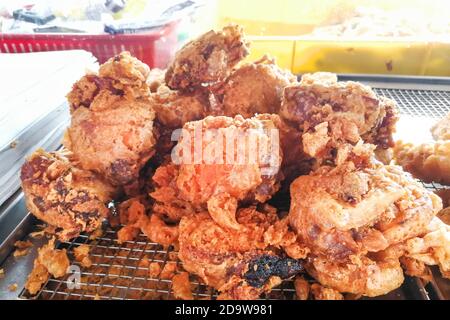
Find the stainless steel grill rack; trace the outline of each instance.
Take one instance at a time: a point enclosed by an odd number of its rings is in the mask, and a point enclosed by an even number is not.
[[[0,298],[41,299],[173,299],[171,280],[160,276],[152,277],[148,271],[148,263],[158,263],[161,269],[170,264],[181,267],[177,254],[173,247],[164,248],[158,244],[149,242],[145,236],[140,235],[137,240],[119,244],[116,239],[116,230],[107,229],[102,236],[91,241],[88,236],[83,235],[69,242],[59,243],[58,247],[67,249],[70,258],[75,264],[72,249],[82,244],[90,245],[90,254],[93,264],[91,268],[81,268],[81,286],[77,289],[67,289],[67,276],[61,279],[50,278],[38,294],[32,297],[22,288],[25,280],[32,267],[32,262],[36,254],[35,249],[27,256],[16,259],[11,256],[13,241],[24,237],[27,232],[35,230],[35,219],[25,212],[22,195],[18,194],[16,200],[12,200],[0,212],[0,222],[9,221],[6,216],[9,213],[23,218],[11,234],[5,235],[0,234],[0,268],[5,268],[5,277],[0,280]],[[401,114],[416,117],[440,118],[450,111],[450,80],[439,80],[439,89],[433,88],[433,84],[426,83],[420,88],[420,81],[414,82],[415,89],[397,89],[392,79],[367,77],[361,80],[368,80],[378,94],[394,99],[399,105]],[[408,277],[402,287],[381,298],[386,299],[450,299],[450,281],[441,278],[438,271],[433,270],[435,277],[431,283],[424,285],[421,280]],[[262,299],[295,299],[295,290],[292,281],[286,281],[280,286]],[[194,297],[198,299],[213,299],[218,295],[215,291],[201,283],[195,276],[191,276],[191,284]],[[15,292],[7,292],[6,288],[13,282],[19,283],[19,290]],[[433,191],[444,187],[438,184],[424,184],[424,186]],[[44,242],[41,240],[32,239],[37,247]]]

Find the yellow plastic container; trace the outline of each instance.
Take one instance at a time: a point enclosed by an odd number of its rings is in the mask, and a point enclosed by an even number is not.
[[[432,0],[400,0],[396,1],[384,0],[322,0],[308,1],[280,0],[276,1],[246,0],[219,0],[218,7],[218,20],[219,27],[232,22],[242,24],[252,43],[251,54],[247,61],[256,60],[266,53],[275,57],[279,65],[290,70],[294,73],[301,73],[319,71],[326,71],[344,73],[391,74],[410,75],[450,76],[450,41],[444,42],[429,42],[428,39],[408,41],[404,40],[391,40],[349,41],[337,39],[324,39],[307,36],[315,27],[331,21],[336,18],[344,18],[357,6],[375,6],[382,9],[394,9],[414,7],[419,8],[427,15],[439,12],[439,3]]]

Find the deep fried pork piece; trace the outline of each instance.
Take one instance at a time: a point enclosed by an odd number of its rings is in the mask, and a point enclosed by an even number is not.
[[[307,269],[321,284],[339,291],[368,296],[382,295],[400,286],[403,281],[403,273],[399,260],[403,251],[397,250],[397,256],[389,257],[380,253],[424,233],[433,218],[442,207],[441,200],[414,180],[398,166],[387,166],[370,160],[370,148],[360,142],[349,153],[346,161],[336,166],[322,166],[311,174],[297,178],[291,185],[291,207],[289,215],[290,224],[297,233],[302,242],[311,250]],[[357,148],[363,148],[364,152],[358,155]]]
[[[440,140],[434,142],[417,145],[414,145],[410,143],[405,143],[401,141],[397,141],[394,150],[394,155],[396,163],[402,166],[406,171],[410,172],[413,176],[426,182],[436,182],[444,184],[450,184],[450,140]]]
[[[108,216],[108,209],[105,204],[115,196],[116,190],[93,173],[79,169],[77,165],[70,161],[70,153],[69,158],[61,152],[46,153],[42,150],[38,150],[27,159],[22,167],[21,172],[22,187],[24,192],[27,206],[31,213],[48,224],[57,228],[60,240],[68,240],[77,236],[82,232],[92,232],[99,228],[103,219]]]
[[[71,124],[65,135],[64,144],[80,162],[81,168],[99,173],[115,185],[125,185],[137,180],[140,170],[149,158],[153,155],[155,140],[153,128],[154,113],[150,101],[150,93],[146,80],[149,70],[147,66],[125,52],[113,57],[100,67],[99,75],[86,75],[74,84],[72,91],[68,95],[72,113]]]
[[[232,72],[232,73],[226,80],[220,90],[219,99],[222,103],[223,111],[224,115],[230,116],[242,115],[245,119],[258,114],[266,113],[277,114],[280,108],[284,87],[296,82],[296,77],[286,70],[280,69],[275,63],[275,59],[265,56],[256,62],[244,64]]]
[[[152,105],[156,113],[156,118],[159,123],[168,128],[180,128],[187,122],[201,119],[205,117],[209,110],[209,93],[205,90],[197,90],[194,92],[188,92],[184,93],[179,91],[172,90],[164,85],[161,85],[158,89],[156,93],[152,95]]]
[[[56,278],[62,278],[66,273],[70,263],[65,249],[60,250],[55,248],[54,239],[53,237],[48,243],[38,250],[38,256],[34,262],[34,267],[26,282],[25,287],[31,295],[35,295],[39,291],[42,286],[48,279],[50,275],[54,276]]]
[[[350,138],[349,142],[357,143],[356,135],[360,136],[365,142],[374,144],[385,149],[393,146],[392,134],[395,130],[395,124],[397,120],[397,108],[392,100],[382,97],[378,97],[370,88],[355,82],[338,82],[335,74],[318,72],[313,74],[304,74],[299,85],[286,86],[280,114],[286,120],[296,123],[304,133],[324,122],[332,123],[338,119],[345,121],[345,128]]]
[[[242,27],[235,25],[230,25],[225,27],[220,31],[210,31],[202,35],[198,38],[189,42],[178,51],[166,72],[165,79],[168,86],[172,89],[181,89],[190,90],[196,87],[215,83],[226,78],[234,66],[241,60],[248,55],[248,42],[244,37]]]
[[[450,140],[450,111],[444,118],[439,121],[431,128],[431,132],[434,139],[437,140]]]
[[[274,282],[279,283],[281,278],[288,278],[301,271],[302,267],[299,260],[282,257],[274,252],[279,248],[292,244],[296,239],[292,232],[286,229],[284,234],[274,233],[272,227],[283,222],[279,220],[274,209],[266,205],[263,209],[258,210],[254,207],[239,209],[237,213],[237,221],[242,227],[240,231],[222,227],[213,221],[208,213],[204,212],[183,217],[180,222],[179,257],[183,264],[184,269],[201,277],[205,283],[223,292],[222,298],[232,298],[236,299],[249,298],[257,298],[261,293],[270,289]]]
[[[172,152],[172,160],[178,163],[163,165],[157,169],[153,178],[156,186],[155,191],[150,194],[157,202],[154,207],[154,211],[176,222],[183,216],[190,213],[208,210],[211,216],[219,225],[230,228],[239,229],[239,225],[235,219],[235,212],[240,202],[266,202],[278,189],[280,177],[279,168],[282,158],[275,124],[272,119],[278,116],[260,115],[250,119],[245,119],[240,116],[232,118],[222,116],[216,117],[209,116],[200,121],[186,123],[183,133],[177,145]]]

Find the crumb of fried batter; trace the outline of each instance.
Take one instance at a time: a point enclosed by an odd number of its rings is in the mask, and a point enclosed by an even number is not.
[[[161,267],[159,263],[157,262],[153,262],[149,264],[148,269],[148,274],[150,278],[156,278],[160,275],[162,271],[161,272]]]
[[[190,285],[189,277],[189,273],[185,272],[181,272],[181,273],[174,275],[172,279],[172,287],[175,298],[185,300],[194,300]]]
[[[163,268],[160,274],[160,278],[169,280],[173,278],[177,269],[177,265],[176,262],[167,262]]]
[[[4,277],[5,275],[4,269],[2,268],[0,268],[0,279]]]
[[[95,240],[103,236],[103,230],[100,228],[99,228],[93,232],[93,233],[89,235],[89,240]]]
[[[9,285],[8,289],[12,292],[17,290],[18,286],[17,283],[12,283],[14,284]]]
[[[101,300],[100,296],[97,294],[96,293],[93,300]]]
[[[308,282],[302,277],[301,276],[297,276],[294,282],[295,292],[296,290],[296,295],[298,300],[308,300],[308,298],[310,290],[310,286]]]
[[[342,294],[337,291],[333,289],[322,286],[319,284],[315,283],[311,285],[311,291],[313,295],[315,300],[344,300],[344,298]]]
[[[26,249],[32,247],[33,245],[31,241],[27,240],[28,241],[16,241],[14,244],[15,247],[19,249]]]
[[[25,256],[29,253],[29,249],[27,248],[23,249],[16,249],[13,254],[13,255],[15,258]]]
[[[89,256],[90,246],[86,244],[83,244],[73,249],[74,254],[76,261],[80,263],[82,267],[84,267],[88,268],[92,266],[92,261]]]
[[[41,237],[45,236],[45,230],[40,230],[42,231],[38,231],[30,233],[29,236],[33,238],[43,238]]]

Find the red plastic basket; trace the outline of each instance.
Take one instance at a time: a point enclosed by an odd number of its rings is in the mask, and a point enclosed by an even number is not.
[[[92,52],[101,64],[114,55],[123,51],[128,51],[133,55],[151,67],[165,68],[177,46],[177,28],[178,22],[173,22],[145,33],[131,34],[106,35],[66,34],[0,34],[0,52],[5,53],[18,53],[82,49]]]

